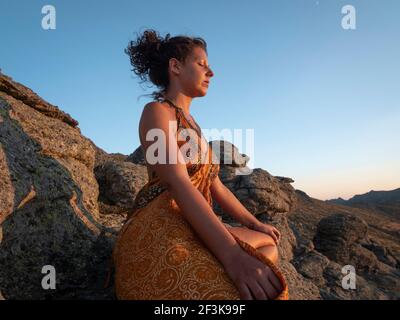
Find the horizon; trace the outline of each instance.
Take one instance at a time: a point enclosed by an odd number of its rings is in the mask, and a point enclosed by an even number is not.
[[[400,189],[400,187],[399,187],[397,188],[396,188],[388,190],[376,190],[372,189],[364,193],[359,194],[355,194],[351,196],[347,199],[345,199],[341,197],[334,198],[328,199],[323,200],[323,201],[332,200],[342,199],[347,201],[356,196],[362,195],[372,192],[387,192],[394,191],[398,189]],[[317,200],[321,200],[323,199],[319,199]]]
[[[190,111],[202,129],[254,129],[254,155],[250,158],[251,168],[262,168],[274,176],[290,177],[295,181],[292,186],[319,200],[346,199],[372,191],[390,191],[400,187],[400,114],[399,101],[400,45],[397,40],[400,34],[400,22],[397,17],[400,3],[393,0],[349,1],[307,0],[300,3],[288,1],[256,1],[252,4],[204,1],[201,7],[194,3],[175,1],[165,3],[154,1],[139,4],[124,0],[93,4],[55,0],[50,3],[56,10],[57,23],[55,30],[44,30],[41,25],[44,1],[24,1],[0,2],[1,17],[0,28],[7,31],[2,36],[7,50],[0,50],[0,70],[16,81],[30,88],[45,100],[55,105],[78,121],[82,134],[108,153],[130,154],[139,146],[138,125],[142,107],[151,100],[142,96],[157,89],[141,83],[132,72],[128,56],[122,51],[137,33],[149,28],[173,36],[180,34],[204,37],[208,46],[208,61],[214,72],[207,95],[201,99],[193,99]],[[356,10],[356,28],[348,31],[342,27],[342,8],[351,4]],[[240,153],[246,153],[246,148],[240,148]]]

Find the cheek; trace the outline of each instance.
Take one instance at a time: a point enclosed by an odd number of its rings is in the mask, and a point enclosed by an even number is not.
[[[193,79],[197,80],[202,77],[202,72],[200,68],[194,67],[189,69],[188,70],[188,75]]]
[[[184,76],[184,81],[191,86],[197,86],[201,78],[201,75],[198,70],[193,70],[193,69],[187,71]]]

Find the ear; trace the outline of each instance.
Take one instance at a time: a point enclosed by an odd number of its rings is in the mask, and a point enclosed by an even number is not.
[[[169,61],[169,67],[172,73],[179,75],[180,73],[181,64],[180,61],[175,58],[171,58]]]

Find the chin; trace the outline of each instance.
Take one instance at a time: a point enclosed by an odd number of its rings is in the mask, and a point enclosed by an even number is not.
[[[199,89],[199,93],[198,93],[200,97],[202,97],[206,95],[208,90],[208,88],[202,87],[200,91]]]
[[[201,97],[206,96],[207,92],[208,91],[201,91],[198,96]]]

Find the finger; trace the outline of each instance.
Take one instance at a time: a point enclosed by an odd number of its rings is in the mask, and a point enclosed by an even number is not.
[[[238,289],[240,294],[241,300],[253,300],[253,298],[249,289],[245,283],[240,283],[242,284],[238,285]]]
[[[273,271],[271,269],[271,271],[268,275],[268,277],[270,281],[273,285],[275,289],[276,289],[279,294],[283,289],[282,285],[279,279]]]
[[[278,239],[274,232],[270,232],[269,235],[272,237],[276,244],[278,244],[277,241],[278,243]]]
[[[281,234],[278,229],[276,229],[275,227],[272,229],[274,234],[277,236],[278,240],[280,240]]]
[[[278,229],[274,229],[277,231],[279,239],[281,238],[281,233]]]
[[[268,298],[269,299],[271,300],[278,296],[278,292],[274,286],[269,279],[268,275],[266,273],[264,276],[257,279],[260,286],[262,287],[266,294]]]
[[[268,297],[264,289],[257,281],[254,280],[248,284],[252,293],[256,300],[268,300]],[[264,276],[263,278],[265,278]]]
[[[280,236],[281,236],[278,230],[277,231],[275,228],[274,233],[277,237],[279,243],[280,240]]]

